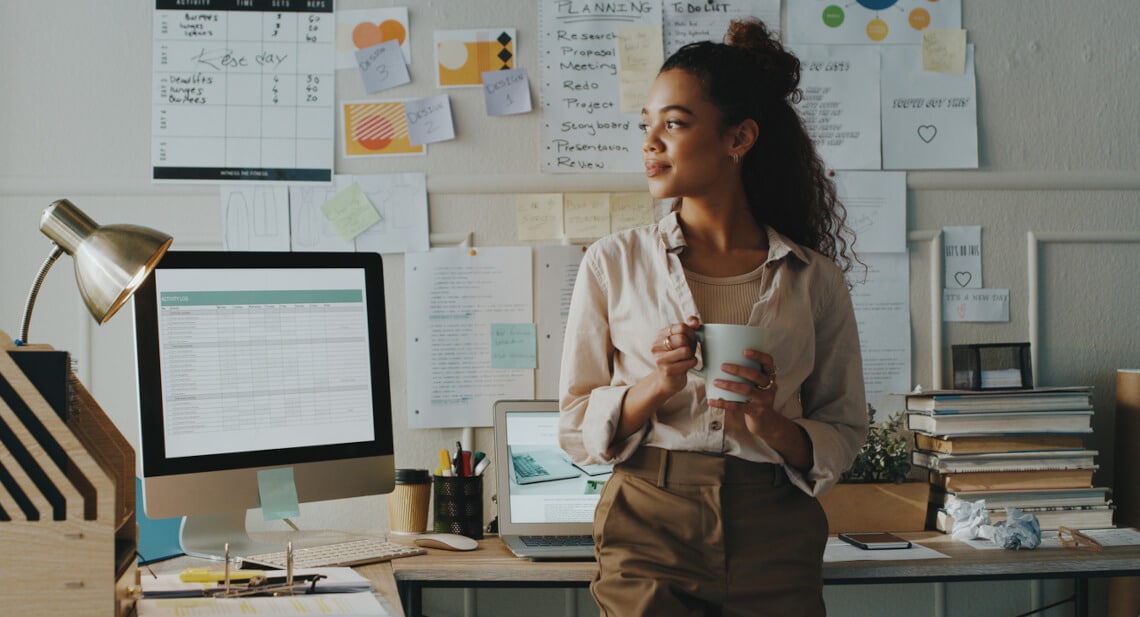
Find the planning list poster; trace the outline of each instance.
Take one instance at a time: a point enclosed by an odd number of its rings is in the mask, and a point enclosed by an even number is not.
[[[644,26],[662,26],[661,1],[635,0],[620,2],[598,2],[582,0],[543,1],[539,5],[539,56],[542,69],[540,84],[543,114],[542,171],[556,173],[635,173],[644,171],[640,153],[642,136],[639,130],[640,112],[622,112],[620,101],[623,77],[619,54],[619,44],[624,32]]]
[[[332,0],[156,0],[154,13],[152,103],[152,179],[157,182],[209,182],[232,181],[267,182],[330,182],[333,174],[335,129],[334,100],[335,43],[336,25]]]

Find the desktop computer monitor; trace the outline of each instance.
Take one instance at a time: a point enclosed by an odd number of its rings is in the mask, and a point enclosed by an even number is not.
[[[264,493],[290,491],[289,475],[299,503],[387,493],[393,489],[394,463],[382,259],[373,253],[211,252],[169,251],[133,297],[140,422],[141,472],[145,512],[149,518],[184,517],[180,536],[184,553],[217,558],[227,543],[233,557],[283,550],[283,542],[271,546],[253,541],[246,532],[246,511],[259,507]],[[302,534],[293,536],[296,544],[320,543],[321,533]]]

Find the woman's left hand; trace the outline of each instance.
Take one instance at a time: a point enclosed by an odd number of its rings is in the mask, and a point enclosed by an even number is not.
[[[721,367],[724,372],[743,379],[743,382],[718,379],[713,384],[720,389],[737,393],[746,398],[745,402],[730,401],[722,399],[709,399],[709,406],[723,409],[727,412],[743,414],[746,426],[751,433],[762,437],[765,432],[766,420],[774,416],[780,416],[774,410],[774,401],[778,388],[777,380],[778,369],[772,356],[755,350],[746,350],[745,357],[760,365],[759,369],[748,366],[726,363]]]

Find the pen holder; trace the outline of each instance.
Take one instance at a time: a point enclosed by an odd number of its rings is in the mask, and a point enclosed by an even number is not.
[[[433,484],[434,500],[434,531],[464,535],[473,539],[483,539],[483,476],[453,477],[435,476]]]

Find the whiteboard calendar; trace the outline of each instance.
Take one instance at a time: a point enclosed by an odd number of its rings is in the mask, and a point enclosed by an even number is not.
[[[152,125],[152,179],[157,182],[241,182],[331,182],[333,173],[335,122],[335,19],[332,0],[156,0],[154,18]]]

